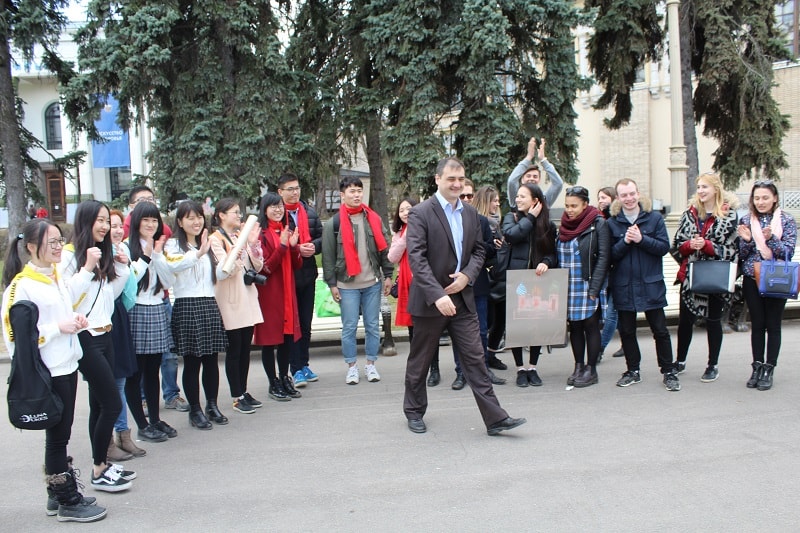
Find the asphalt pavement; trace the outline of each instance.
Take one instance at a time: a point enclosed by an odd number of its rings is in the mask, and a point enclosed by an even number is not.
[[[797,362],[800,322],[786,321],[783,332],[783,347],[772,390],[761,392],[744,387],[750,372],[749,332],[726,334],[717,382],[700,382],[706,361],[706,332],[697,328],[680,392],[667,392],[662,384],[649,331],[640,328],[643,382],[623,389],[614,385],[625,368],[623,359],[609,357],[619,344],[615,338],[599,368],[600,384],[584,389],[564,390],[574,362],[568,347],[541,356],[538,367],[544,386],[523,388],[515,386],[513,368],[495,373],[510,380],[495,392],[512,417],[526,417],[529,423],[497,437],[488,437],[469,389],[451,391],[454,376],[450,347],[441,348],[443,384],[429,389],[428,433],[411,434],[401,409],[407,342],[398,343],[398,356],[380,358],[377,365],[383,379],[377,383],[344,384],[346,368],[337,346],[315,346],[311,365],[321,379],[301,390],[303,398],[281,403],[268,399],[265,374],[256,353],[251,362],[249,391],[265,405],[251,416],[233,412],[221,363],[220,407],[232,422],[205,432],[190,427],[187,414],[162,409],[162,418],[178,430],[178,436],[163,443],[138,443],[147,450],[147,456],[124,463],[139,474],[131,490],[111,495],[90,489],[91,456],[87,432],[88,403],[85,384],[81,383],[70,451],[81,471],[86,492],[109,509],[105,520],[91,524],[58,524],[44,513],[43,432],[19,432],[7,422],[0,423],[0,478],[6,486],[0,505],[0,531],[173,531],[532,531],[798,531],[800,514],[796,501],[800,488],[800,366]],[[5,382],[11,365],[0,362],[0,378]],[[499,356],[507,363],[513,363],[510,351]]]

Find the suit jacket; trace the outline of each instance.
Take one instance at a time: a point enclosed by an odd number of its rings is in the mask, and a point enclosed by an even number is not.
[[[455,273],[458,264],[453,238],[447,218],[437,198],[434,196],[412,208],[409,214],[408,227],[406,233],[408,257],[413,279],[409,293],[408,311],[413,316],[440,316],[439,312],[435,305],[436,300],[446,295],[443,289],[454,281],[448,275]],[[464,204],[462,213],[463,233],[461,272],[469,277],[470,282],[461,293],[468,309],[472,312],[476,312],[472,285],[477,279],[484,262],[485,252],[482,242],[481,227],[478,213],[472,206]]]

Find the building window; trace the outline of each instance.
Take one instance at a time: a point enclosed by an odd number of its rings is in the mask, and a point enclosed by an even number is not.
[[[60,103],[53,103],[46,108],[45,113],[45,124],[46,146],[48,150],[58,150],[62,149],[62,133],[61,124]]]
[[[777,3],[775,9],[776,21],[779,28],[784,35],[787,41],[787,48],[792,57],[796,58],[800,53],[800,44],[798,41],[798,17],[797,0],[787,0]]]
[[[129,167],[114,167],[108,169],[111,195],[111,199],[116,199],[126,194],[131,189],[132,179],[131,171]]]

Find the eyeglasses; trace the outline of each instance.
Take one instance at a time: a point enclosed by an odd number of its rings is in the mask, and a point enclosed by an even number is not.
[[[50,246],[51,250],[56,250],[63,247],[66,243],[66,239],[62,237],[61,238],[49,240],[47,243]]]
[[[774,185],[773,180],[772,180],[766,179],[768,180],[763,180],[755,181],[754,186],[758,187],[765,186],[770,186]]]
[[[143,202],[155,203],[155,198],[152,196],[141,196],[137,198],[136,198],[133,203],[136,204]]]
[[[240,218],[242,217],[242,215],[241,211],[229,211],[224,214],[234,215]]]
[[[459,197],[462,200],[468,199],[471,200],[474,198],[474,194],[460,194]]]
[[[285,191],[291,193],[295,193],[300,192],[301,188],[302,187],[296,186],[295,187],[291,187],[279,189],[280,190]]]
[[[282,210],[284,210],[284,208],[283,204],[275,204],[273,205],[267,206],[267,209]]]
[[[589,196],[589,191],[585,187],[579,186],[569,187],[566,191],[566,195],[573,196]]]

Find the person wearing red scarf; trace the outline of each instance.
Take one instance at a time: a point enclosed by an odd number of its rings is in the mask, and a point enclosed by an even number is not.
[[[360,314],[364,315],[366,363],[364,371],[368,381],[373,382],[381,380],[375,366],[380,346],[380,335],[379,324],[381,291],[388,296],[391,286],[394,267],[388,258],[388,245],[389,235],[379,215],[363,204],[363,185],[359,177],[347,176],[340,181],[341,209],[323,228],[323,275],[335,301],[341,304],[342,334],[342,349],[345,361],[349,366],[345,382],[354,385],[359,382],[359,370],[357,364],[356,333]]]
[[[267,192],[261,200],[259,207],[260,224],[263,229],[260,240],[265,265],[260,273],[267,277],[265,282],[257,285],[259,304],[265,320],[254,327],[254,344],[262,347],[262,362],[269,381],[268,396],[277,401],[287,401],[293,398],[299,398],[300,394],[293,386],[292,380],[289,376],[289,364],[293,345],[301,336],[296,295],[292,289],[295,285],[294,271],[302,267],[302,259],[298,246],[299,232],[291,229],[285,222],[285,208],[280,196],[272,192]],[[276,359],[275,352],[277,347],[277,374],[275,369]]]
[[[565,204],[556,249],[560,267],[569,270],[568,309],[569,335],[575,363],[574,371],[567,379],[567,386],[584,387],[599,383],[596,368],[600,352],[601,336],[600,321],[605,303],[606,281],[611,257],[610,236],[605,227],[605,219],[600,211],[589,203],[589,191],[581,186],[574,186],[566,189]]]
[[[299,179],[294,173],[285,173],[278,178],[277,191],[283,201],[285,209],[284,223],[298,234],[298,249],[302,258],[302,267],[295,272],[295,290],[302,336],[293,346],[290,362],[290,373],[293,377],[294,386],[298,388],[305,387],[307,383],[317,381],[319,377],[309,368],[311,328],[314,311],[316,280],[318,276],[318,268],[314,256],[321,253],[323,226],[316,212],[301,200],[301,188]]]

